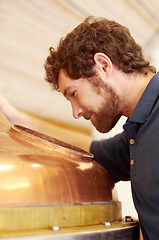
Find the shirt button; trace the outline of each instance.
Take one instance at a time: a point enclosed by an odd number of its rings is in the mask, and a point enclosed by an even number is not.
[[[130,143],[132,146],[135,142],[135,140],[134,139],[130,139]]]
[[[134,164],[134,160],[132,158],[130,162],[131,166],[135,165]]]

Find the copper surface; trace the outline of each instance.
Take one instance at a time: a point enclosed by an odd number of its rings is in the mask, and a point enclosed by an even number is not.
[[[44,135],[38,134],[37,132],[23,128],[10,126],[3,116],[2,114],[0,120],[1,125],[0,140],[0,172],[1,176],[0,187],[0,206],[21,206],[31,204],[75,204],[83,202],[102,202],[113,201],[113,191],[114,185],[110,176],[102,167],[92,160],[92,155],[82,150],[78,152],[76,148],[69,149],[68,145],[60,147],[56,143],[52,143],[53,138],[45,139],[45,144],[40,142],[39,139],[44,140]],[[61,154],[60,149],[64,150]],[[57,146],[58,151],[55,151]]]
[[[61,226],[70,226],[96,224],[105,221],[114,221],[121,219],[121,203],[118,202],[117,194],[112,179],[106,170],[93,160],[92,154],[61,141],[30,129],[19,126],[11,126],[2,114],[0,114],[0,174],[1,178],[0,185],[0,230],[3,231],[19,230],[48,228],[52,225],[57,224]]]
[[[10,133],[13,134],[13,137],[18,137],[22,139],[20,140],[24,140],[30,143],[30,144],[34,144],[41,147],[51,151],[62,153],[69,155],[69,157],[73,157],[72,156],[77,158],[80,157],[80,159],[91,161],[93,159],[93,155],[91,153],[84,151],[84,150],[57,139],[46,135],[36,131],[22,126],[16,125],[15,125],[10,128]]]

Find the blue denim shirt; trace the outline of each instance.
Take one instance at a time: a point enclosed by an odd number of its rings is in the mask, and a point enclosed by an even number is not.
[[[155,240],[159,239],[159,71],[151,80],[148,85],[129,119],[126,122],[123,127],[124,131],[112,138],[99,141],[93,141],[91,147],[91,152],[95,155],[95,160],[109,171],[112,175],[115,182],[122,180],[131,180],[132,194],[135,207],[138,213],[140,223],[144,239],[149,240],[147,239]]]

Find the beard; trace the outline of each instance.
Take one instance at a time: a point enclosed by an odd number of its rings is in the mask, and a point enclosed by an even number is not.
[[[102,133],[106,133],[110,131],[116,124],[120,118],[121,116],[120,114],[116,114],[116,112],[114,112],[114,108],[112,109],[109,108],[109,111],[106,110],[107,106],[108,105],[104,106],[104,103],[103,106],[97,114],[95,114],[95,121],[92,121],[92,123],[96,129],[98,131]]]
[[[106,133],[110,131],[116,124],[122,115],[119,110],[119,104],[120,100],[118,95],[117,93],[110,85],[103,83],[102,79],[98,76],[92,78],[95,80],[91,81],[94,86],[94,87],[98,93],[99,94],[101,94],[102,91],[102,95],[104,100],[99,109],[98,112],[93,112],[92,114],[93,116],[91,120],[92,123],[96,129],[98,131],[102,133]],[[101,82],[98,84],[99,80]]]

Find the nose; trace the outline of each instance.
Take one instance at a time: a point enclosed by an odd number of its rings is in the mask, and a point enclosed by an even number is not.
[[[82,115],[83,117],[83,109],[77,104],[73,104],[71,103],[73,115],[74,118],[77,119],[81,117]]]

